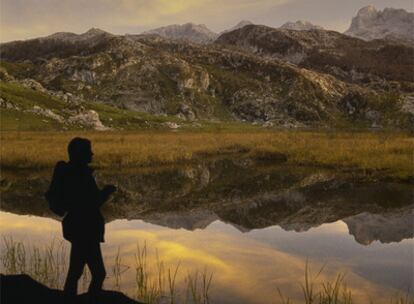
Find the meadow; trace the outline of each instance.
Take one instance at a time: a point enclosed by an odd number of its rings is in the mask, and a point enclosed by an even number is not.
[[[127,168],[163,165],[197,161],[210,157],[226,155],[230,157],[243,157],[263,161],[286,162],[293,165],[303,165],[330,168],[339,172],[351,172],[374,178],[388,178],[405,181],[410,181],[413,177],[413,162],[414,138],[404,133],[374,132],[294,131],[261,131],[248,130],[242,131],[207,132],[174,131],[94,132],[83,131],[75,132],[21,132],[13,131],[1,133],[1,167],[5,170],[17,170],[24,169],[37,170],[53,167],[57,160],[67,159],[66,147],[71,138],[78,136],[89,138],[92,142],[95,155],[93,166],[101,168]]]

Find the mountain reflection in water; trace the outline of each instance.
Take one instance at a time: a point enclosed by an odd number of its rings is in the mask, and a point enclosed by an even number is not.
[[[347,280],[356,298],[363,303],[372,299],[376,303],[388,303],[391,296],[397,292],[412,292],[413,203],[411,185],[392,182],[368,182],[351,175],[337,175],[329,170],[254,162],[246,159],[227,159],[223,158],[190,165],[130,170],[119,172],[110,171],[98,172],[97,181],[103,184],[116,184],[119,190],[113,200],[106,205],[103,211],[107,220],[107,240],[104,251],[107,256],[115,256],[120,245],[125,260],[132,259],[137,242],[147,240],[150,247],[158,248],[162,258],[172,264],[181,259],[188,269],[202,269],[205,265],[215,273],[213,296],[221,303],[271,303],[279,288],[295,299],[301,299],[299,284],[302,280],[306,261],[308,257],[315,271],[328,261],[327,277],[332,277],[335,271],[347,271]],[[45,242],[54,235],[60,237],[60,224],[54,220],[43,198],[43,193],[47,187],[51,173],[30,173],[21,176],[5,172],[2,184],[1,209],[0,218],[1,233]],[[133,274],[124,281],[126,288],[132,284]],[[46,218],[19,216],[17,215],[35,215]]]
[[[188,230],[203,229],[217,219],[232,225],[243,232],[277,225],[288,231],[292,230],[299,232],[327,223],[344,220],[356,241],[362,244],[368,244],[376,240],[386,243],[396,242],[413,237],[413,207],[411,185],[393,182],[367,182],[350,175],[338,175],[328,170],[280,165],[271,165],[261,162],[254,162],[248,159],[227,159],[223,158],[195,164],[169,167],[100,172],[96,179],[103,184],[116,184],[119,190],[112,201],[105,205],[103,211],[108,222],[118,219],[141,219],[147,222],[176,229],[183,228]],[[18,214],[27,214],[52,217],[43,198],[43,194],[48,185],[50,172],[19,176],[6,176],[2,182],[5,186],[1,198],[1,209]]]

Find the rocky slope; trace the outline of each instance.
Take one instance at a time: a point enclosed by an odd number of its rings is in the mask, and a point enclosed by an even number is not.
[[[360,9],[357,14],[352,20],[351,27],[344,33],[347,35],[360,38],[365,40],[382,39],[401,40],[413,43],[414,41],[414,14],[403,9],[386,8],[382,11],[377,10],[374,6],[370,5]]]
[[[214,41],[217,37],[219,35],[210,30],[202,24],[187,23],[182,25],[171,25],[150,30],[143,33],[145,35],[158,35],[164,38],[174,39],[178,39],[187,40],[196,43],[208,43]]]
[[[331,31],[315,30],[305,32],[252,25],[246,26],[220,36],[214,44],[204,45],[187,41],[165,39],[156,35],[137,35],[117,36],[104,33],[96,29],[81,35],[58,34],[43,38],[1,44],[1,81],[6,84],[12,81],[37,83],[45,89],[45,93],[60,99],[71,96],[68,100],[78,100],[82,103],[104,105],[123,110],[156,115],[164,115],[189,122],[199,120],[242,121],[290,127],[307,126],[345,126],[392,127],[405,128],[410,125],[413,117],[413,107],[410,101],[413,85],[411,48],[403,45],[389,44],[383,41],[367,42]],[[3,94],[4,103],[13,104],[13,100]]]
[[[299,20],[295,22],[287,22],[283,24],[280,28],[282,29],[295,30],[323,30],[323,28],[319,26],[313,24],[308,21],[305,21]]]
[[[361,83],[374,82],[382,82],[383,80],[413,82],[414,77],[411,71],[414,70],[413,47],[387,42],[383,40],[368,42],[332,31],[320,30],[301,31],[282,29],[276,29],[265,26],[251,25],[238,30],[222,35],[216,40],[217,44],[228,46],[235,46],[267,58],[278,58],[292,63],[304,68],[330,74],[344,81]]]

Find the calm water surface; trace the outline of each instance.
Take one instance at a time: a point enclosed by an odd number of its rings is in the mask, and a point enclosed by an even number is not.
[[[106,241],[103,246],[108,275],[105,288],[113,288],[115,283],[111,270],[116,254],[120,250],[124,272],[121,279],[121,290],[134,295],[136,245],[146,242],[149,264],[156,265],[156,251],[167,267],[173,267],[180,263],[180,273],[177,284],[182,287],[186,273],[206,270],[214,274],[210,294],[212,303],[278,303],[278,287],[284,294],[301,304],[302,296],[300,285],[303,281],[307,260],[311,271],[314,275],[325,265],[317,281],[332,280],[338,272],[346,274],[346,281],[357,303],[389,303],[391,297],[400,294],[413,293],[413,210],[410,185],[387,183],[362,183],[348,177],[337,177],[326,171],[278,166],[272,167],[227,160],[217,161],[178,168],[164,168],[119,174],[111,172],[97,174],[97,180],[103,183],[116,182],[121,191],[103,210],[108,221],[106,228]],[[43,245],[62,238],[60,222],[49,213],[41,196],[49,176],[33,174],[22,177],[6,177],[0,215],[1,234],[29,244]]]

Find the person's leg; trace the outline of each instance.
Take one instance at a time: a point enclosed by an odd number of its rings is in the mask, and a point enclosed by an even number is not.
[[[92,279],[89,287],[88,292],[92,294],[96,294],[102,290],[102,286],[106,276],[106,273],[101,251],[100,242],[93,242],[89,244],[89,249],[86,262],[90,270],[92,277]]]
[[[77,288],[78,282],[83,272],[84,267],[86,262],[85,257],[85,251],[82,245],[75,242],[71,244],[70,258],[70,262],[67,276],[66,281],[64,287],[64,293],[67,298],[74,298],[77,293]]]

